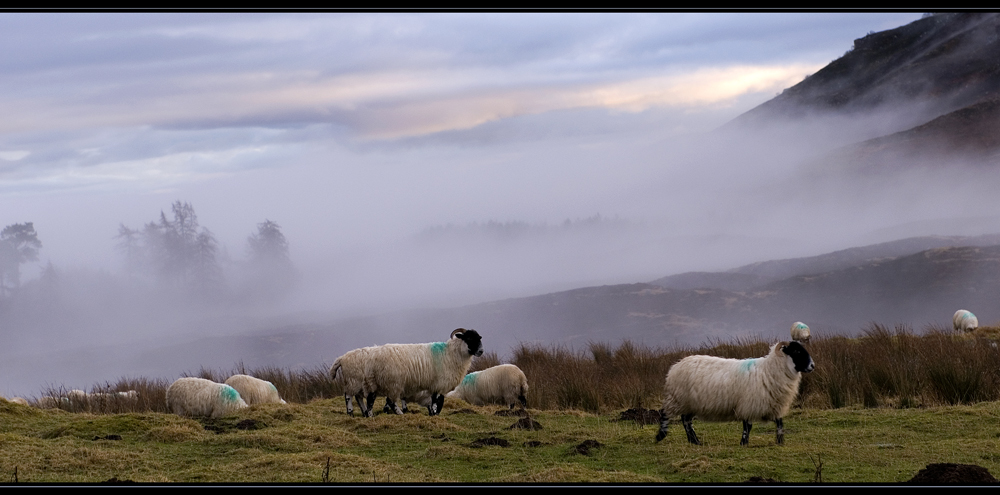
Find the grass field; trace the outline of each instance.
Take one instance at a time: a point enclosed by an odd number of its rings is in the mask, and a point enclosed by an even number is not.
[[[981,465],[993,473],[1000,473],[1000,402],[904,409],[876,408],[796,409],[785,419],[786,445],[775,446],[773,422],[755,424],[748,447],[739,447],[740,424],[694,422],[704,446],[688,445],[678,424],[660,444],[653,442],[657,426],[619,420],[620,412],[601,415],[577,411],[529,411],[542,430],[509,429],[520,418],[493,414],[501,408],[473,407],[448,398],[442,416],[428,417],[426,412],[365,418],[346,416],[341,399],[295,404],[254,406],[233,417],[199,421],[162,413],[91,414],[41,409],[0,401],[0,481],[26,483],[95,483],[114,479],[153,483],[540,483],[563,482],[608,483],[740,483],[755,477],[798,483],[854,483],[907,481],[927,464],[943,462]]]

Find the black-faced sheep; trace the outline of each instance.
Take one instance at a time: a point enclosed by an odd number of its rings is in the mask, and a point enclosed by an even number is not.
[[[287,403],[280,397],[276,388],[271,382],[243,374],[238,374],[232,376],[225,381],[225,384],[231,386],[239,393],[241,398],[249,405],[268,403]]]
[[[794,322],[791,328],[791,336],[792,340],[798,341],[804,343],[808,343],[811,337],[810,330],[808,326],[802,322]]]
[[[168,410],[175,414],[183,416],[203,416],[216,418],[232,414],[238,410],[248,406],[235,389],[229,385],[217,383],[207,379],[192,377],[184,377],[178,379],[170,385],[166,392],[166,401]]]
[[[367,359],[364,383],[364,390],[369,406],[367,415],[372,416],[371,405],[377,395],[384,395],[390,400],[396,414],[403,414],[400,405],[403,397],[414,397],[425,390],[431,394],[430,415],[439,415],[444,401],[444,394],[454,389],[467,373],[472,357],[483,354],[481,338],[478,332],[459,328],[454,331],[448,341],[422,344],[387,344],[377,347]]]
[[[522,408],[526,408],[526,395],[528,387],[526,376],[518,367],[512,364],[503,364],[479,371],[467,374],[455,390],[445,396],[463,400],[474,405],[482,405],[490,403],[500,403],[506,405],[512,410],[519,401]]]
[[[783,419],[797,394],[802,373],[813,371],[815,365],[808,352],[801,343],[793,341],[774,344],[767,355],[761,358],[736,360],[704,355],[689,356],[672,365],[666,376],[660,426],[656,439],[657,443],[666,436],[670,417],[680,417],[690,443],[700,444],[692,426],[692,419],[696,416],[708,421],[743,421],[742,445],[747,445],[753,420],[774,420],[777,426],[776,443],[782,445],[784,436]]]
[[[953,327],[955,331],[968,332],[976,330],[979,326],[977,317],[969,311],[961,309],[954,313],[953,318]]]

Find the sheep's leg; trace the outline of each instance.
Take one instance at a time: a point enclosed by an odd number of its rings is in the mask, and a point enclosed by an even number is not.
[[[752,423],[746,420],[743,420],[743,431],[740,444],[743,446],[747,446],[749,442],[749,437],[752,426]]]
[[[387,414],[392,412],[396,409],[395,405],[392,400],[388,397],[386,397],[386,401],[384,406],[383,409],[383,413]]]
[[[526,397],[523,395],[519,395],[518,397],[518,401],[521,403],[522,409],[526,409],[527,407]]]
[[[693,414],[688,414],[686,415],[681,415],[681,420],[687,436],[688,441],[693,444],[697,445],[701,445],[701,444],[695,432],[694,432],[692,424]]]
[[[775,419],[776,427],[776,443],[782,446],[784,437],[783,422],[782,418]]]
[[[660,417],[661,417],[659,430],[654,441],[658,442],[664,439],[666,436],[669,423],[669,417],[664,410],[660,410]]]
[[[367,409],[365,405],[364,398],[361,391],[354,395],[355,402],[356,401],[361,413],[362,417],[368,416]],[[353,411],[351,411],[352,415],[353,417]],[[354,408],[351,406],[352,410]]]
[[[344,396],[346,404],[346,409],[348,414],[353,417],[353,406],[351,397],[349,393],[345,393]]]
[[[444,395],[436,393],[432,393],[431,401],[431,405],[429,407],[429,414],[432,416],[439,415],[443,407]]]
[[[392,404],[392,408],[397,415],[402,415],[404,414],[402,409],[400,408],[398,404],[403,402],[401,398],[397,398],[397,401],[393,401]],[[387,401],[389,400],[387,396]]]
[[[400,400],[401,405],[401,409],[403,413],[408,413],[408,411],[407,402],[403,399]]]
[[[367,408],[364,412],[367,417],[374,417],[374,409],[373,409],[376,396],[376,393],[372,392],[372,393],[368,394],[366,402],[367,402]]]

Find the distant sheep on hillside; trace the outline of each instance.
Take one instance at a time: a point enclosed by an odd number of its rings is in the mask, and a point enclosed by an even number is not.
[[[953,318],[953,327],[955,331],[968,332],[976,330],[979,326],[977,317],[969,311],[961,309],[954,313]]]
[[[794,322],[791,328],[791,336],[792,340],[798,341],[804,343],[808,343],[811,337],[810,329],[807,325],[802,322]]]

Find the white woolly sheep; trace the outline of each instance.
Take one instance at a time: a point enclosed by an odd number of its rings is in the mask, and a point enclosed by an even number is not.
[[[30,405],[29,404],[27,400],[21,397],[14,397],[8,400],[11,402],[26,406]]]
[[[656,437],[657,443],[665,437],[670,418],[680,416],[689,442],[701,445],[692,427],[692,419],[696,416],[708,421],[743,421],[743,432],[740,445],[748,445],[753,420],[774,420],[777,428],[776,443],[782,445],[784,434],[782,417],[786,415],[797,393],[802,373],[812,371],[815,364],[801,342],[779,342],[772,346],[768,355],[760,358],[739,360],[702,355],[689,356],[674,364],[666,375],[660,427]]]
[[[955,331],[970,332],[976,330],[978,327],[978,320],[976,316],[968,310],[960,309],[953,314],[953,327]]]
[[[808,326],[802,322],[794,322],[791,328],[791,336],[792,340],[798,341],[804,343],[808,343],[811,337],[810,330]]]
[[[235,389],[229,385],[217,383],[207,379],[192,377],[184,377],[178,379],[170,385],[166,392],[166,400],[168,411],[181,416],[204,416],[216,418],[231,414],[238,410],[248,406]]]
[[[448,341],[418,344],[385,344],[374,349],[366,362],[364,390],[369,406],[373,404],[376,395],[384,395],[389,399],[396,414],[403,414],[400,405],[403,397],[415,397],[424,390],[431,394],[430,415],[439,415],[444,401],[444,394],[455,388],[467,373],[472,357],[483,354],[481,337],[476,331],[459,328],[453,331]],[[374,415],[370,406],[367,415]]]
[[[234,388],[239,393],[241,398],[249,405],[268,403],[287,403],[280,397],[276,388],[271,382],[243,374],[232,375],[224,383]]]
[[[500,403],[506,405],[512,410],[519,401],[522,408],[526,408],[526,395],[528,388],[526,376],[518,367],[512,364],[502,364],[480,371],[467,374],[455,390],[445,396],[463,400],[471,404],[479,406],[490,403]]]
[[[352,397],[356,398],[363,416],[369,416],[370,403],[366,408],[363,391],[365,371],[367,359],[374,347],[365,347],[352,350],[337,358],[330,369],[330,375],[337,387],[344,395],[348,415],[353,415]]]

